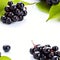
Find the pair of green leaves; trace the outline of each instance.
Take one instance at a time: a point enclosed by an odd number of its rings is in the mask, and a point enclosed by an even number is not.
[[[54,18],[56,18],[60,19],[60,3],[55,5],[50,6],[52,7],[47,6],[44,2],[39,2],[35,4],[37,5],[36,6],[41,10],[45,12],[49,13],[49,16],[47,20],[46,21],[50,20]]]

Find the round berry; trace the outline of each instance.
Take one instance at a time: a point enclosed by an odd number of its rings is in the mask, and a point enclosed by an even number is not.
[[[16,7],[17,5],[17,8],[22,9],[24,8],[24,4],[20,2],[21,3],[17,3]]]
[[[33,55],[33,56],[35,59],[39,59],[40,58],[40,54],[39,51],[36,51]]]
[[[52,47],[49,45],[44,45],[47,47]]]
[[[3,48],[4,52],[10,52],[8,51],[12,48],[8,45],[4,45]]]
[[[23,16],[19,16],[19,20],[17,21],[22,21],[23,20]]]
[[[5,11],[8,12],[10,12],[10,7],[5,7]]]
[[[47,3],[50,7],[52,4],[52,0],[46,0],[46,5]]]
[[[12,5],[10,8],[10,9],[12,12],[16,10],[17,9],[16,5]]]
[[[10,6],[12,6],[13,2],[11,1],[9,1],[8,4]]]
[[[52,49],[52,50],[57,51],[59,48],[57,46],[53,46]]]
[[[26,16],[27,15],[27,11],[25,11],[27,10],[23,11],[23,16]]]
[[[3,23],[6,23],[6,18],[7,17],[3,16],[2,15],[1,20]]]
[[[12,22],[11,18],[7,17],[6,22],[6,24],[11,24]]]
[[[19,20],[19,17],[17,16],[13,16],[12,19],[13,22],[15,22]]]
[[[8,15],[8,17],[12,17],[11,18],[15,15],[11,12],[9,12]]]
[[[34,48],[30,48],[30,53],[33,54],[34,52]]]

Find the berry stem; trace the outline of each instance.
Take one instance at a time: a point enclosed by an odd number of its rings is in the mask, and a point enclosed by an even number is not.
[[[34,47],[36,47],[36,43],[35,45],[32,39],[31,41]]]

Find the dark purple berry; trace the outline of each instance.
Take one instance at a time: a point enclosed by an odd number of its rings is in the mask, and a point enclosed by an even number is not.
[[[8,12],[10,12],[10,7],[5,7],[5,11]]]
[[[49,45],[44,45],[47,47],[52,47]]]
[[[4,45],[3,48],[4,52],[9,52],[11,48],[9,45]]]
[[[18,9],[23,9],[24,8],[24,4],[22,3],[17,3],[17,5],[16,5]]]
[[[19,20],[17,21],[22,21],[23,20],[23,16],[19,16]]]
[[[11,1],[9,1],[8,4],[10,6],[12,6],[13,2]]]
[[[7,17],[3,16],[2,15],[1,20],[3,23],[6,23],[6,18]]]
[[[46,0],[46,5],[47,3],[50,7],[52,4],[52,0]]]
[[[6,24],[11,24],[12,22],[11,18],[7,17],[6,22]]]
[[[23,16],[26,16],[27,15],[27,11],[25,11],[27,10],[23,11]]]
[[[17,16],[13,16],[12,19],[13,22],[15,22],[19,20],[19,17]]]
[[[16,5],[12,5],[10,8],[10,9],[12,12],[16,10],[17,9]]]
[[[8,17],[12,17],[11,18],[15,15],[11,12],[9,12],[8,15]]]
[[[34,52],[34,48],[30,48],[30,53],[33,54]]]
[[[52,50],[57,51],[59,48],[57,46],[53,46],[52,49]]]
[[[37,51],[33,54],[33,56],[35,59],[39,59],[40,57],[40,53],[41,52]]]

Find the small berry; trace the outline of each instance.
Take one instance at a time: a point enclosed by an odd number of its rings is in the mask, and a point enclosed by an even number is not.
[[[8,45],[4,45],[3,48],[3,50],[6,52],[10,52],[8,51],[12,48]]]
[[[9,1],[8,4],[10,6],[12,6],[13,2],[11,1]]]
[[[11,12],[9,12],[8,15],[8,17],[12,17],[11,18],[15,15]]]
[[[24,8],[24,4],[22,3],[17,3],[17,5],[16,5],[18,9],[23,9]]]
[[[13,16],[12,19],[13,22],[15,22],[19,20],[19,17],[17,16]]]
[[[46,5],[47,3],[50,7],[52,4],[52,0],[46,0]]]
[[[57,46],[53,46],[52,49],[52,50],[57,51],[59,48]]]
[[[5,7],[5,11],[8,12],[10,12],[10,7]]]
[[[10,9],[12,12],[16,10],[17,9],[16,5],[12,5],[10,8]]]
[[[33,55],[33,56],[35,59],[39,59],[40,58],[40,54],[39,51],[36,51]]]
[[[19,20],[17,21],[22,21],[23,20],[23,16],[19,16]]]
[[[11,24],[12,22],[11,18],[7,17],[6,22],[6,24]]]
[[[3,16],[2,15],[1,20],[3,23],[6,23],[6,18],[7,17]]]
[[[32,54],[34,53],[34,49],[32,47],[30,50],[31,55]]]
[[[27,10],[23,11],[23,16],[26,16],[27,15],[27,11],[25,11]]]

